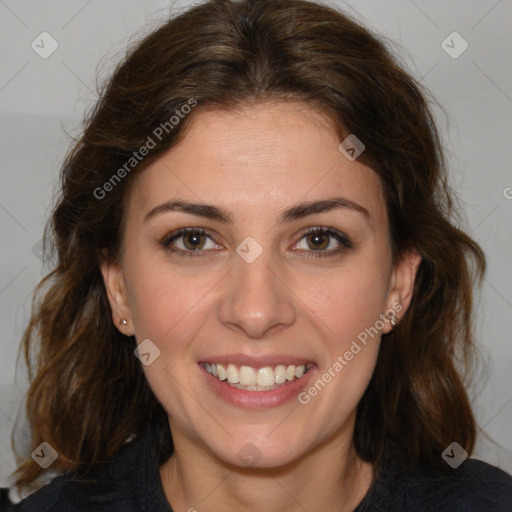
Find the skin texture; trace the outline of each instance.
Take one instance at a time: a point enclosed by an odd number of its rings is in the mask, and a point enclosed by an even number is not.
[[[340,143],[328,118],[300,103],[263,103],[233,111],[212,110],[196,113],[183,140],[138,176],[127,202],[123,252],[119,262],[103,264],[102,270],[115,322],[125,334],[135,334],[138,344],[148,337],[161,351],[159,358],[143,369],[153,390],[168,413],[176,453],[160,468],[164,490],[174,510],[188,510],[193,507],[200,511],[353,510],[370,487],[374,468],[358,458],[351,443],[357,405],[373,374],[380,342],[380,334],[369,339],[367,344],[306,406],[293,399],[277,407],[249,411],[219,399],[207,384],[197,362],[222,354],[274,355],[279,353],[314,361],[318,379],[365,329],[375,325],[381,314],[399,304],[398,321],[408,307],[420,257],[415,253],[406,254],[393,265],[387,215],[379,178],[371,169],[356,160],[351,162],[337,149]],[[369,212],[369,217],[346,207],[280,224],[276,223],[281,211],[296,204],[340,196],[358,203]],[[234,218],[231,225],[177,211],[167,211],[143,220],[149,211],[172,198],[217,205],[229,211]],[[195,240],[186,235],[174,240],[172,247],[191,252],[195,243],[207,257],[171,255],[159,242],[167,235],[185,227],[205,228],[209,235]],[[352,246],[337,254],[331,252],[344,246],[331,236],[303,236],[305,229],[313,227],[331,228],[346,234]],[[237,246],[249,235],[264,249],[250,265],[236,253]],[[236,454],[250,441],[260,456],[253,468],[246,467]],[[381,332],[393,329],[388,320]],[[315,257],[321,251],[332,256]]]

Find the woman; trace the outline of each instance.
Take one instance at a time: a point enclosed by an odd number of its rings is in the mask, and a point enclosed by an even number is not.
[[[476,425],[459,368],[470,365],[474,338],[471,327],[472,281],[483,273],[486,261],[480,247],[452,222],[454,212],[436,126],[422,90],[397,64],[378,38],[338,11],[302,0],[246,1],[211,0],[167,22],[135,47],[113,75],[62,170],[62,192],[50,225],[59,260],[54,271],[43,281],[23,346],[30,360],[36,336],[40,339],[27,406],[35,451],[17,469],[17,486],[27,488],[48,470],[61,475],[16,506],[14,510],[294,511],[511,510],[512,479],[499,469],[468,457],[475,443]]]

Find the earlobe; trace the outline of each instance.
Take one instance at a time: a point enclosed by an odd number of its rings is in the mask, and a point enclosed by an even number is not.
[[[402,254],[398,261],[393,272],[392,287],[388,295],[387,308],[386,315],[390,321],[383,330],[384,334],[388,333],[398,324],[400,320],[405,314],[411,302],[413,293],[414,285],[418,269],[421,262],[421,256],[414,248]]]
[[[133,334],[131,315],[127,300],[126,291],[123,274],[119,265],[105,260],[100,267],[108,299],[112,310],[112,319],[116,327],[124,334],[129,336]]]

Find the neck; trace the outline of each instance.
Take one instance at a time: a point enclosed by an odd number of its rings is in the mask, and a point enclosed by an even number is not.
[[[374,476],[373,466],[358,457],[351,442],[351,437],[337,435],[291,463],[275,468],[241,468],[224,463],[205,449],[184,438],[174,439],[175,451],[169,460],[160,469],[165,494],[173,510],[212,512],[220,510],[236,510],[242,512],[275,512],[284,510],[294,512],[336,510],[340,512],[352,512],[362,499],[370,487]]]

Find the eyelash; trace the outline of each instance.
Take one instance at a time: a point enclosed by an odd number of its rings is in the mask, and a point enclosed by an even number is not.
[[[328,251],[323,250],[313,251],[307,251],[306,258],[312,258],[333,257],[348,249],[353,247],[349,239],[342,233],[331,228],[317,227],[312,227],[303,232],[299,240],[300,241],[310,234],[317,234],[330,235],[340,243],[341,247],[337,249]],[[189,250],[185,251],[181,249],[175,249],[171,247],[171,243],[188,233],[204,234],[211,239],[211,237],[204,228],[184,228],[167,235],[160,241],[160,245],[167,251],[172,254],[176,254],[182,257],[207,257],[207,250]]]

